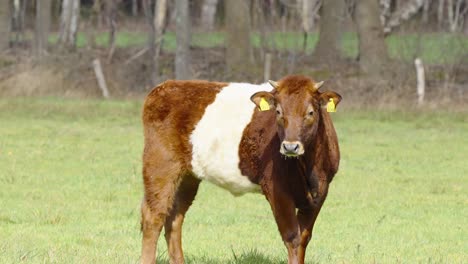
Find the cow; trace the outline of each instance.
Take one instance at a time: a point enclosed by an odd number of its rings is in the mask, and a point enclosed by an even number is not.
[[[142,252],[141,263],[155,263],[158,238],[164,225],[170,263],[184,263],[181,241],[182,224],[186,213],[195,198],[200,181],[206,180],[227,190],[236,196],[251,192],[263,193],[269,203],[280,234],[288,253],[288,263],[304,263],[306,248],[311,238],[314,223],[327,195],[329,186],[338,169],[340,157],[337,136],[329,114],[340,102],[342,96],[332,91],[318,91],[323,82],[317,82],[305,76],[291,75],[276,82],[272,81],[259,85],[243,83],[227,83],[190,80],[186,81],[170,80],[164,82],[152,90],[145,99],[142,116],[144,133],[143,170],[144,194],[141,207]]]

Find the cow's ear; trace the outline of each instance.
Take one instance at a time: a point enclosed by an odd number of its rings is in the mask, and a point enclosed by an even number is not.
[[[275,107],[276,103],[274,96],[274,95],[269,92],[262,91],[254,94],[250,97],[251,101],[256,104],[260,111],[265,111],[276,108]]]
[[[333,91],[325,91],[320,94],[320,98],[321,106],[324,107],[325,107],[330,103],[334,104],[334,106],[332,107],[328,106],[328,109],[333,108],[333,109],[338,105],[342,98],[339,94]]]

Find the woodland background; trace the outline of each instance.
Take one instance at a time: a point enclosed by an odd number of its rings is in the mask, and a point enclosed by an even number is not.
[[[468,0],[223,0],[6,0],[0,2],[0,96],[38,96],[101,97],[108,94],[114,98],[142,97],[158,83],[168,79],[202,79],[222,81],[262,82],[268,79],[276,80],[288,74],[305,74],[319,81],[326,80],[327,88],[340,91],[351,105],[415,105],[418,97],[415,58],[421,58],[424,69],[425,104],[432,106],[449,105],[455,108],[465,106],[468,89]],[[100,65],[102,76],[97,72],[96,63]],[[101,90],[96,78],[101,78]]]

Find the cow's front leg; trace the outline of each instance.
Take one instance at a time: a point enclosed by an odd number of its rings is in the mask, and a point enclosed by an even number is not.
[[[277,193],[272,197],[268,198],[280,233],[283,240],[288,251],[288,264],[302,264],[303,262],[298,257],[298,248],[300,244],[301,240],[300,233],[300,229],[295,210],[295,206],[292,200],[286,195],[281,195],[281,193]]]
[[[297,213],[297,217],[299,224],[300,228],[301,238],[300,244],[298,248],[298,255],[299,261],[303,261],[300,263],[304,263],[305,259],[306,248],[312,237],[312,233],[315,222],[322,206],[326,198],[328,191],[328,182],[323,181],[319,184],[318,195],[314,198],[313,203],[310,207],[304,208],[300,208]]]

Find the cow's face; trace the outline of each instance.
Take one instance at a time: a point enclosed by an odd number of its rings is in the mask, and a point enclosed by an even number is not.
[[[259,107],[261,111],[276,111],[277,131],[278,135],[281,141],[280,149],[280,153],[289,157],[297,157],[305,153],[305,148],[313,139],[316,135],[319,121],[321,116],[321,108],[325,107],[332,99],[335,106],[340,102],[341,96],[335,92],[331,91],[319,92],[319,89],[323,82],[316,83],[308,78],[300,76],[292,76],[277,82],[269,81],[274,88],[272,92],[258,92],[251,96],[251,100]]]

